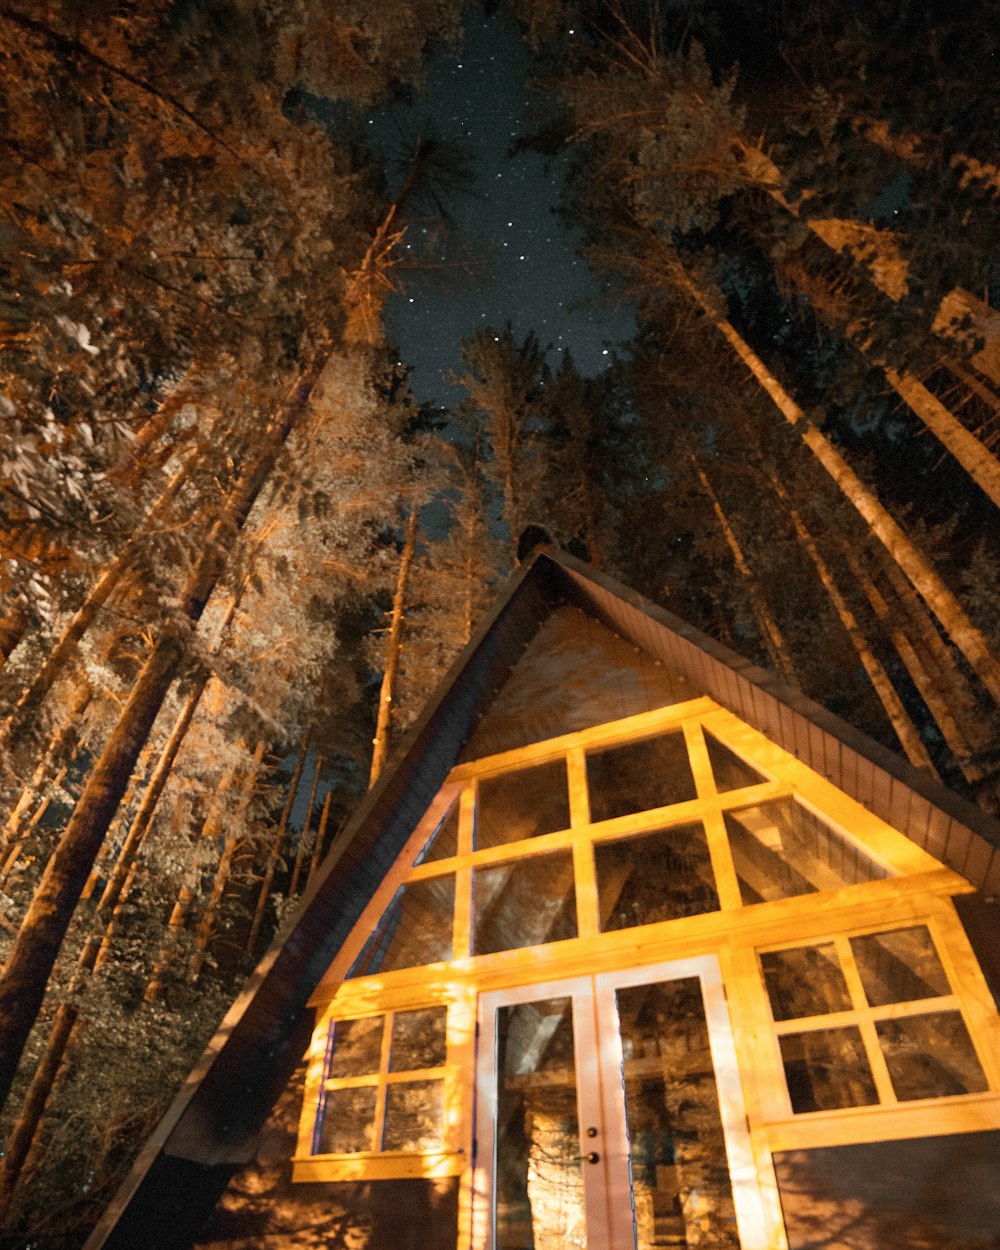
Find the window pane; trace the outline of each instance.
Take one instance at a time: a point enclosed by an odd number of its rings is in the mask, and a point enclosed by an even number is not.
[[[958,1012],[943,1012],[876,1022],[876,1028],[889,1070],[896,1096],[902,1101],[922,1098],[939,1097],[986,1091],[987,1083],[975,1053],[964,1022]]]
[[[594,844],[601,931],[610,931],[717,910],[719,906],[704,829],[700,823],[681,826],[639,837]]]
[[[618,990],[616,994],[622,1041],[629,1156],[638,1250],[670,1246],[738,1250],[733,1199],[715,1077],[699,980],[690,978]]]
[[[763,783],[767,779],[706,731],[704,737],[715,780],[718,791],[728,791]]]
[[[474,870],[474,954],[478,955],[577,937],[575,897],[572,856],[570,852],[561,852]]]
[[[443,1082],[439,1080],[414,1082],[394,1083],[387,1086],[385,1128],[383,1142],[383,1150],[439,1150],[443,1144]]]
[[[448,875],[406,885],[397,895],[348,976],[356,977],[443,961],[451,960],[454,905],[454,875]]]
[[[326,1076],[333,1078],[356,1076],[376,1073],[379,1067],[384,1018],[380,1015],[359,1019],[335,1021],[333,1028],[332,1051]]]
[[[725,821],[744,904],[794,896],[882,878],[887,874],[850,842],[790,799],[725,813]]]
[[[869,1003],[874,1006],[946,995],[952,992],[926,926],[908,928],[851,938],[851,945]]]
[[[580,1133],[577,1110],[571,999],[561,998],[500,1008],[497,1013],[497,1108],[496,1119],[495,1250],[557,1250],[586,1245]]]
[[[395,1072],[429,1068],[443,1065],[446,1061],[446,1026],[447,1008],[442,1006],[415,1011],[399,1012],[394,1015],[392,1044],[389,1070]]]
[[[837,1028],[783,1036],[779,1039],[786,1080],[794,1113],[798,1113],[876,1104],[878,1099],[859,1030],[855,1028]]]
[[[324,1098],[323,1121],[317,1153],[352,1153],[376,1150],[374,1118],[377,1091],[375,1086],[360,1087],[327,1091]]]
[[[484,779],[478,785],[475,849],[484,849],[568,828],[570,823],[567,780],[565,761],[560,760]]]
[[[417,859],[415,863],[435,862],[452,857],[457,853],[457,844],[459,809],[459,802],[457,798],[451,808],[422,853]]]
[[[852,1005],[847,986],[833,942],[819,945],[762,953],[761,963],[775,1021],[811,1016],[852,1009]]]
[[[586,760],[592,822],[599,821],[694,799],[696,794],[683,734],[676,732],[590,754]]]

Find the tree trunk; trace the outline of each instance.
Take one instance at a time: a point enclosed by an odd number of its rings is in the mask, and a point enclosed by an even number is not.
[[[907,757],[914,766],[937,776],[937,771],[919,734],[882,664],[873,653],[869,643],[799,513],[793,505],[777,477],[772,473],[771,478],[773,488],[786,507],[796,533],[828,594]]]
[[[955,458],[993,502],[1000,508],[1000,464],[974,435],[908,370],[897,370],[882,360],[872,357],[872,363],[882,370],[888,382],[929,430]],[[755,180],[786,210],[804,222],[814,234],[836,252],[845,246],[851,249],[850,231],[855,224],[837,219],[803,219],[783,195],[780,171],[759,149],[744,149],[750,166],[755,172]],[[905,292],[896,275],[891,280],[887,277],[878,285],[896,301]],[[846,333],[857,349],[870,358],[868,347],[857,330],[848,325]],[[849,310],[841,314],[849,320]]]
[[[212,887],[201,916],[195,935],[195,948],[189,961],[188,979],[192,984],[199,978],[206,958],[209,944],[213,935],[218,914],[230,876],[233,859],[239,843],[245,835],[242,820],[251,801],[265,751],[265,743],[261,739],[257,744],[251,763],[241,781],[241,794],[234,811],[230,814],[220,809],[207,821],[203,831],[203,838],[216,838],[225,824],[230,828],[224,839],[223,848],[213,880]]]
[[[246,951],[248,956],[252,957],[270,894],[275,870],[287,828],[313,731],[310,725],[304,734],[277,829],[268,849],[263,877],[247,942]]]
[[[289,892],[290,897],[296,896],[304,854],[307,846],[309,830],[311,823],[317,789],[324,760],[322,756],[316,755],[314,770],[304,823],[297,846]]]
[[[20,695],[10,716],[0,728],[0,746],[8,745],[13,750],[20,744],[42,702],[64,669],[68,661],[75,656],[78,643],[120,583],[136,552],[148,534],[150,527],[162,517],[174,501],[186,477],[186,468],[175,474],[159,498],[146,515],[138,532],[124,544],[121,550],[104,569],[84,602],[70,620],[28,687]]]
[[[44,996],[45,987],[81,891],[163,701],[186,655],[185,640],[177,633],[161,635],[140,672],[127,703],[92,772],[58,846],[47,865],[34,898],[22,922],[0,981],[0,1104],[7,1099],[23,1048]],[[288,437],[306,409],[326,357],[322,355],[297,384],[292,399],[267,434],[261,454],[242,474],[227,504],[226,513],[217,523],[181,597],[180,615],[193,626],[197,623],[225,567],[228,544],[244,524]]]
[[[955,596],[871,490],[861,480],[827,438],[807,420],[803,411],[730,323],[718,314],[712,303],[679,265],[671,264],[670,276],[705,313],[789,422],[799,430],[802,440],[854,507],[940,621],[946,632],[968,661],[994,700],[1000,703],[1000,666],[981,631],[971,622]]]
[[[190,693],[162,753],[97,906],[98,921],[103,931],[89,936],[79,957],[74,989],[82,989],[81,978],[104,963],[109,948],[112,927],[122,902],[155,807],[191,721],[205,685],[204,681]],[[57,1010],[43,1057],[33,1076],[17,1120],[9,1136],[0,1175],[0,1210],[6,1206],[21,1174],[72,1035],[78,1015],[78,1007],[64,1002]]]
[[[410,571],[415,549],[418,519],[418,509],[413,504],[408,518],[390,617],[390,626],[385,668],[381,685],[369,781],[369,787],[374,785],[384,766],[389,751],[391,724],[392,704],[401,653],[405,602]]]
[[[65,719],[60,728],[56,730],[29,784],[24,787],[9,814],[0,838],[0,855],[4,856],[0,870],[0,885],[6,877],[23,844],[22,820],[36,799],[54,761],[69,756],[75,751],[79,732],[79,722],[93,695],[89,683],[84,682],[79,687]],[[58,785],[66,769],[62,769],[58,779],[54,780],[53,785]],[[39,818],[37,814],[31,818],[31,825]],[[43,803],[48,807],[48,800],[44,798]]]
[[[933,717],[963,774],[971,782],[976,780],[983,774],[972,762],[973,750],[952,712],[945,690],[939,686],[936,673],[932,674],[919,655],[904,631],[895,621],[888,603],[853,552],[845,548],[843,554],[876,615],[885,627],[917,690]],[[955,670],[951,677],[960,681],[960,676]]]
[[[156,1002],[162,989],[163,978],[172,963],[178,936],[184,926],[187,916],[195,897],[197,886],[196,880],[192,877],[183,882],[178,891],[178,896],[171,910],[167,926],[167,937],[160,950],[144,992],[143,1001],[148,1004]]]
[[[711,505],[735,564],[744,581],[759,632],[771,658],[773,666],[792,684],[799,688],[789,657],[787,646],[746,560],[737,536],[723,509],[707,476],[694,455],[688,451],[688,459]]]
[[[321,862],[333,791],[328,789],[323,806],[316,838],[314,845],[309,872],[306,884],[306,889],[310,885]]]

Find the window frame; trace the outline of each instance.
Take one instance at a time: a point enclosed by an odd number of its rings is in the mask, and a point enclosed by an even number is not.
[[[453,769],[310,1000],[321,1012],[320,1028],[335,1013],[342,1018],[446,1000],[463,1006],[453,1042],[450,1013],[448,1063],[454,1067],[455,1150],[445,1159],[414,1154],[394,1165],[384,1153],[353,1157],[353,1168],[340,1157],[308,1155],[310,1138],[301,1132],[294,1179],[377,1179],[383,1176],[471,1175],[475,1052],[473,1032],[476,996],[500,988],[709,954],[718,955],[727,991],[759,1174],[773,1177],[771,1153],[785,1149],[1000,1127],[1000,1034],[1000,1018],[949,896],[972,890],[968,882],[817,773],[707,697],[699,698],[459,765]],[[961,996],[963,1018],[990,1086],[988,1093],[792,1115],[758,952],[916,924],[927,923],[951,985]],[[881,879],[744,905],[725,827],[724,813],[788,797],[867,855],[888,874]],[[601,933],[593,847],[603,843],[694,822],[704,825],[719,896],[720,910]],[[577,938],[472,957],[474,868],[543,855],[556,850],[572,850],[577,911]],[[586,752],[671,732],[683,731],[696,787],[696,799],[591,824],[586,769]],[[401,885],[453,873],[456,879],[452,961],[344,979]],[[565,762],[569,798],[570,828],[478,851],[473,850],[477,790],[480,779],[559,759]],[[732,790],[717,791],[705,739],[706,732],[763,777],[760,783]],[[456,801],[459,807],[456,853],[447,859],[415,863]],[[306,1112],[319,1093],[315,1078],[307,1084],[303,1123],[314,1124]]]

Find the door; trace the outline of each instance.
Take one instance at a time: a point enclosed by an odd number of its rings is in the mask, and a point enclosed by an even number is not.
[[[480,996],[477,1098],[477,1149],[473,1207],[473,1250],[762,1250],[782,1244],[780,1232],[769,1237],[751,1151],[733,1044],[717,960],[703,958],[491,992]]]

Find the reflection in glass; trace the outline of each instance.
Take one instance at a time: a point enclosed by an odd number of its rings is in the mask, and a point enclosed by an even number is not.
[[[876,1027],[897,1098],[902,1101],[923,1098],[940,1097],[986,1091],[987,1083],[961,1016],[958,1012],[939,1012],[876,1022]]]
[[[332,1050],[326,1075],[332,1078],[356,1076],[376,1073],[379,1068],[384,1016],[378,1016],[336,1021],[333,1026]]]
[[[819,1030],[783,1036],[779,1039],[786,1080],[794,1113],[800,1113],[876,1104],[878,1097],[859,1030],[851,1027]]]
[[[598,887],[601,931],[610,931],[718,910],[719,906],[704,828],[699,824],[681,826],[639,837],[596,843],[594,847],[595,867]]]
[[[474,870],[474,923],[473,954],[480,955],[577,937],[575,895],[572,856],[569,851],[554,854],[537,856]]]
[[[446,1026],[447,1008],[442,1006],[413,1011],[397,1012],[394,1017],[389,1070],[393,1072],[409,1071],[445,1065],[446,1059]]]
[[[439,1150],[443,1144],[443,1081],[438,1080],[392,1083],[387,1086],[385,1124],[382,1148],[387,1151],[398,1150]]]
[[[683,734],[676,732],[588,754],[586,763],[590,800],[591,820],[595,822],[694,799],[696,794]]]
[[[419,864],[425,862],[436,862],[457,855],[457,844],[460,800],[456,800],[423,851],[415,862]]]
[[[497,1090],[495,1168],[495,1250],[565,1250],[586,1245],[586,1235],[573,1043],[572,1003],[568,997],[499,1008],[497,1015]]]
[[[851,945],[868,1001],[873,1006],[946,995],[952,992],[928,931],[924,925],[852,938]]]
[[[323,1120],[317,1153],[354,1153],[376,1150],[374,1117],[377,1091],[375,1086],[358,1087],[327,1090],[324,1097]]]
[[[714,1071],[698,978],[689,978],[619,990],[617,994],[624,1062],[624,1083],[636,1230],[636,1250],[650,1250],[664,1246],[720,1250],[739,1250],[734,1207]]]
[[[778,1021],[848,1010],[853,1007],[834,944],[830,942],[812,946],[762,953],[760,958],[774,1019]]]
[[[744,905],[793,896],[884,878],[887,874],[857,847],[791,799],[725,813],[725,821]]]
[[[722,792],[760,784],[766,781],[764,777],[727,747],[709,733],[705,731],[704,738],[717,789]]]
[[[399,891],[348,976],[358,977],[452,959],[452,945],[455,881],[454,875],[446,875],[408,884]]]
[[[560,759],[536,766],[482,779],[478,787],[475,849],[483,849],[513,842],[568,828],[570,823],[566,763]]]

